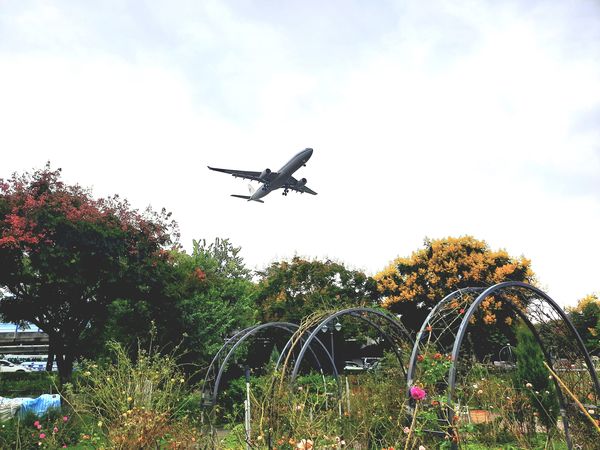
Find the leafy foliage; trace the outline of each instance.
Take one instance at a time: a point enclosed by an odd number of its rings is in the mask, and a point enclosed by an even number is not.
[[[0,391],[3,396],[12,397],[36,397],[42,394],[54,392],[58,380],[55,373],[50,372],[5,372],[0,378]]]
[[[99,325],[105,317],[108,305],[117,298],[138,299],[147,295],[156,268],[165,258],[164,248],[172,244],[177,235],[176,225],[164,210],[157,214],[149,209],[142,213],[132,208],[127,201],[116,196],[105,199],[94,199],[89,191],[77,185],[66,185],[60,180],[61,170],[52,170],[48,164],[44,169],[0,181],[0,288],[3,293],[0,303],[0,310],[5,320],[14,322],[27,321],[33,323],[49,335],[51,352],[56,355],[61,379],[70,377],[74,359],[82,352],[84,344],[79,340],[84,331],[95,323]]]
[[[134,301],[123,299],[113,302],[109,310],[108,323],[99,342],[114,338],[132,349],[136,347],[138,341],[147,346],[151,328],[156,327],[156,344],[165,351],[170,351],[177,347],[182,364],[189,363],[185,367],[188,374],[207,364],[233,330],[246,327],[253,322],[255,286],[250,279],[250,273],[239,254],[241,248],[233,246],[227,239],[217,239],[213,242],[194,241],[192,254],[174,249],[168,256],[169,263],[162,266],[157,274],[162,281],[156,288],[156,292],[143,301]]]
[[[185,378],[176,358],[171,354],[160,353],[156,348],[151,347],[147,350],[139,347],[133,360],[121,345],[115,342],[108,342],[110,360],[99,364],[91,361],[84,361],[76,383],[68,386],[67,395],[75,411],[80,415],[90,415],[96,418],[100,433],[109,443],[109,448],[182,448],[181,439],[185,438],[187,445],[192,446],[201,435],[188,416],[181,413],[188,409],[188,401],[198,399],[189,395]],[[186,436],[182,436],[185,430]]]
[[[553,382],[548,378],[549,372],[544,366],[544,357],[540,347],[532,333],[525,325],[518,327],[516,332],[517,340],[517,344],[515,351],[517,362],[516,380],[515,384],[526,390],[530,403],[537,412],[541,422],[548,431],[554,428],[558,417],[559,409],[555,388]]]
[[[255,286],[250,279],[250,272],[245,266],[243,260],[239,255],[240,248],[234,246],[226,239],[217,239],[209,245],[204,241],[195,241],[192,254],[180,253],[173,254],[174,262],[181,283],[174,287],[177,298],[177,311],[178,321],[175,326],[186,336],[182,347],[197,364],[207,364],[222,345],[225,338],[237,329],[244,328],[254,322],[254,301],[256,293]]]
[[[275,262],[259,275],[257,303],[264,321],[284,320],[299,323],[302,318],[317,310],[374,304],[378,298],[375,281],[360,271],[347,269],[343,264],[331,261],[307,260],[299,257],[295,257],[290,261]]]
[[[480,286],[485,287],[508,280],[534,283],[534,275],[531,269],[529,260],[523,257],[513,258],[504,250],[492,251],[486,243],[469,236],[456,238],[450,237],[436,240],[426,239],[424,248],[416,251],[409,257],[399,257],[382,271],[375,275],[378,290],[383,297],[383,304],[392,311],[403,314],[403,321],[410,329],[418,329],[425,318],[430,308],[447,295],[457,289],[472,286]],[[508,326],[512,321],[509,311],[504,307],[503,303],[490,297],[482,306],[484,312],[482,320],[485,325],[505,322]]]
[[[120,423],[130,414],[133,408],[153,410],[159,414],[173,414],[180,401],[184,396],[185,380],[178,367],[176,359],[171,355],[164,355],[154,350],[138,349],[136,361],[130,358],[122,345],[115,342],[108,342],[111,360],[104,363],[84,362],[81,367],[81,374],[77,379],[75,391],[69,394],[73,405],[78,412],[93,414],[109,427]]]
[[[569,310],[569,316],[579,334],[582,338],[589,352],[597,355],[600,354],[600,299],[596,294],[591,294],[579,300],[577,306]]]
[[[42,417],[38,417],[31,411],[23,415],[18,414],[10,420],[3,422],[0,428],[0,448],[5,449],[53,449],[70,448],[81,440],[85,443],[91,443],[91,435],[84,432],[88,429],[81,419],[58,409],[49,409]]]

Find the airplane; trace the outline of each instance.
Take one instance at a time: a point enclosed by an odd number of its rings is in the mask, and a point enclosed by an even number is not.
[[[276,189],[283,188],[283,195],[287,196],[290,190],[302,193],[308,193],[314,195],[318,194],[306,186],[307,178],[297,179],[293,175],[299,168],[306,165],[313,152],[313,148],[306,148],[298,153],[283,166],[278,172],[272,172],[268,167],[261,172],[223,169],[206,166],[211,170],[230,174],[237,178],[247,179],[260,182],[262,186],[254,191],[250,185],[250,196],[232,194],[231,196],[257,202],[264,203],[261,199]]]

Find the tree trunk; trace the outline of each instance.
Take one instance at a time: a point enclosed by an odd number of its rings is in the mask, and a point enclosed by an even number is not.
[[[67,343],[71,341],[70,339],[54,333],[49,335],[49,347],[52,348],[52,352],[55,357],[58,369],[60,384],[62,385],[70,381],[73,369],[74,355],[73,349],[69,347]]]
[[[52,342],[49,342],[48,354],[47,357],[46,370],[47,372],[51,372],[54,361],[54,346]]]
[[[70,381],[71,379],[74,359],[73,354],[70,350],[65,348],[62,357],[58,359],[57,364],[58,362],[58,368],[60,380],[61,385]]]

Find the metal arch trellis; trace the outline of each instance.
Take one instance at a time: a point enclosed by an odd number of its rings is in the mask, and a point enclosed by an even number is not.
[[[409,362],[407,374],[407,394],[409,389],[414,383],[418,360],[419,356],[425,353],[430,345],[434,345],[443,352],[450,349],[454,342],[455,336],[453,329],[460,325],[460,311],[467,307],[475,294],[482,292],[485,288],[471,287],[466,287],[452,292],[435,305],[426,318],[417,334]]]
[[[276,369],[280,368],[282,361],[298,342],[302,344],[301,349],[295,363],[291,378],[292,382],[296,377],[307,350],[310,351],[318,366],[321,370],[321,362],[312,348],[312,341],[316,340],[317,345],[323,352],[332,368],[334,378],[338,381],[338,372],[332,357],[327,348],[316,335],[320,329],[334,319],[347,315],[358,318],[373,328],[390,344],[400,363],[401,368],[405,374],[404,364],[398,346],[398,342],[413,343],[410,334],[403,325],[388,313],[371,308],[357,307],[342,310],[328,315],[315,327],[307,338],[303,336],[294,336],[299,332],[303,334],[299,325],[287,322],[276,322],[254,325],[238,332],[224,343],[213,358],[207,370],[202,387],[203,406],[212,406],[216,404],[220,383],[228,361],[240,345],[248,338],[265,329],[272,328],[282,329],[292,334],[281,353],[275,367]],[[385,332],[384,324],[391,325],[391,333]]]
[[[377,331],[389,343],[393,343],[393,339],[391,337],[382,327],[366,317],[362,316],[357,313],[351,313],[352,316],[357,317],[361,320],[367,323]],[[279,369],[286,355],[288,350],[294,345],[294,340],[290,339],[286,344],[279,357],[275,365],[275,370]],[[396,347],[392,345],[392,349],[396,355],[398,359],[402,358]],[[403,365],[401,365],[401,369],[404,375],[406,375]],[[328,322],[331,322],[331,318]]]
[[[590,394],[596,405],[600,396],[600,385],[593,364],[580,336],[568,317],[556,302],[541,290],[526,283],[510,281],[492,286],[480,294],[470,306],[463,319],[457,334],[452,353],[452,362],[448,376],[448,404],[452,404],[455,391],[457,369],[462,342],[465,336],[470,319],[484,300],[497,292],[514,295],[502,296],[512,302],[516,312],[532,332],[543,352],[548,365],[557,369],[558,356],[567,356],[566,361],[579,362],[577,358],[583,358],[584,369],[589,375],[590,387],[594,390]],[[578,412],[569,407],[566,396],[557,380],[553,378],[558,396],[564,428],[566,441],[569,448],[573,448],[569,417],[574,420]],[[550,343],[541,335],[544,326],[549,326],[552,339],[563,339],[567,342],[574,342],[576,347],[562,346],[560,353],[552,357],[548,349]],[[515,295],[522,300],[522,304],[515,304],[513,300]],[[573,384],[580,384],[584,381],[578,376]]]
[[[448,407],[440,419],[440,427],[447,430],[452,427],[457,402],[455,391],[460,365],[461,348],[470,324],[485,299],[494,298],[511,305],[513,313],[531,330],[541,349],[548,365],[556,371],[561,370],[561,364],[568,363],[570,390],[587,393],[585,400],[593,401],[597,406],[600,392],[597,376],[588,353],[579,335],[563,310],[544,292],[528,284],[519,282],[503,282],[488,288],[467,288],[456,291],[446,297],[432,310],[423,324],[416,340],[410,360],[406,386],[410,388],[416,381],[419,356],[431,351],[431,345],[436,350],[446,353],[451,347],[451,353],[447,356],[450,361],[447,379],[437,384],[438,394],[446,390]],[[581,420],[581,414],[567,400],[566,394],[556,380],[554,380],[562,415],[565,439],[568,448],[573,448],[573,438],[570,425]],[[439,434],[449,435],[447,431],[438,430]]]
[[[282,394],[293,386],[307,351],[321,329],[335,319],[345,316],[357,318],[375,330],[390,344],[398,359],[401,367],[405,374],[404,364],[400,347],[404,344],[412,345],[413,339],[402,323],[388,313],[375,309],[363,307],[355,307],[334,312],[316,313],[308,317],[294,335],[289,340],[276,365],[279,381],[273,382],[270,391],[269,411],[267,415],[269,424],[267,438],[270,449],[272,445],[272,432],[276,427],[279,410],[278,405],[284,397]],[[338,395],[337,408],[341,417],[345,411],[345,406],[342,401],[342,395],[338,381]],[[294,363],[290,364],[291,356],[297,347],[300,347]]]
[[[202,386],[202,406],[213,406],[210,400],[212,397],[207,395],[207,386],[211,386],[213,384],[216,377],[216,372],[222,365],[223,358],[226,353],[226,349],[233,345],[250,331],[259,326],[258,324],[249,327],[237,332],[233,336],[226,340],[224,344],[222,345],[214,356],[206,371]]]
[[[509,281],[497,284],[487,289],[479,295],[466,313],[461,324],[454,346],[452,355],[454,361],[458,358],[461,344],[465,334],[470,318],[482,302],[497,291],[509,289],[524,289],[534,295],[524,299],[526,311],[515,304],[515,311],[523,318],[526,318],[530,325],[546,323],[553,327],[554,333],[565,331],[561,325],[564,325],[574,341],[580,354],[583,359],[595,387],[596,395],[600,396],[600,385],[593,364],[581,337],[568,317],[559,305],[550,297],[538,288],[522,282]],[[450,372],[449,383],[452,390],[454,390],[456,368],[454,364]],[[544,346],[543,338],[538,335],[539,343]],[[549,365],[556,358],[550,357]],[[518,291],[516,295],[523,296]]]
[[[317,334],[322,328],[335,319],[348,315],[360,319],[379,332],[386,341],[390,344],[398,359],[402,370],[406,373],[401,353],[399,347],[401,343],[413,343],[412,338],[402,323],[397,320],[388,313],[371,308],[361,307],[349,308],[330,314],[320,321],[310,332],[307,338],[305,339],[294,365],[290,377],[292,383],[298,374],[302,360],[313,339],[317,339]],[[391,326],[393,336],[384,331],[383,326],[387,324]],[[377,319],[383,323],[376,323]]]
[[[224,344],[215,355],[208,368],[202,386],[202,396],[203,402],[202,406],[216,406],[220,383],[228,362],[236,350],[245,340],[266,329],[273,328],[281,329],[293,335],[298,330],[299,325],[287,322],[270,322],[263,324],[255,325],[247,328],[237,333],[225,342]],[[333,360],[327,349],[318,338],[316,342],[326,356],[333,368],[334,379],[338,380],[338,374]],[[321,368],[321,362],[311,347],[310,351],[319,368]]]

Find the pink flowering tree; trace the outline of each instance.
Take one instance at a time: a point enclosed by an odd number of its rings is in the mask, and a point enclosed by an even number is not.
[[[149,210],[141,212],[131,208],[127,201],[116,196],[105,199],[94,199],[89,191],[77,185],[68,185],[60,180],[60,170],[51,170],[49,163],[44,169],[0,180],[0,312],[5,320],[17,323],[26,321],[35,324],[50,336],[50,359],[55,354],[62,382],[70,378],[74,362],[83,347],[80,339],[85,330],[100,323],[109,304],[117,298],[143,299],[153,278],[153,273],[168,257],[165,249],[177,241],[176,225],[165,211],[158,213]]]

